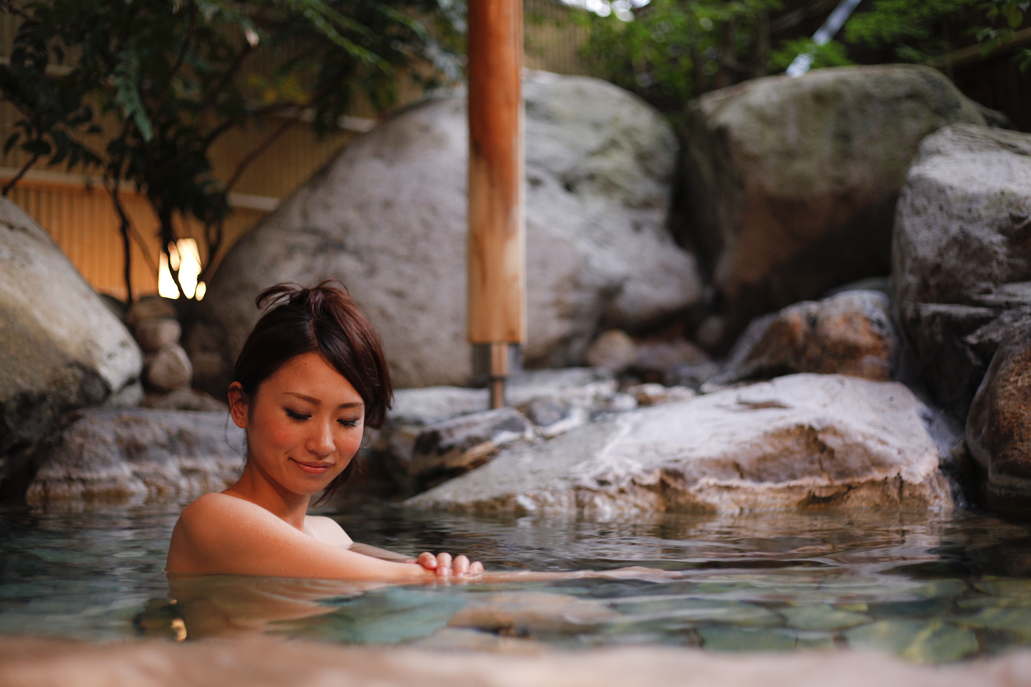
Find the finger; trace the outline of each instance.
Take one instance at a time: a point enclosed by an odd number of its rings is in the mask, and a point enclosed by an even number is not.
[[[468,572],[470,563],[468,558],[464,555],[459,555],[454,561],[453,568],[455,576],[463,576]]]
[[[448,553],[445,552],[438,554],[436,561],[438,567],[436,568],[438,575],[450,575],[452,571],[452,556]]]
[[[484,567],[481,562],[475,561],[470,564],[469,569],[469,574],[477,574],[482,573],[485,571]]]
[[[415,561],[425,569],[429,570],[433,570],[437,568],[437,557],[429,552],[422,552]]]

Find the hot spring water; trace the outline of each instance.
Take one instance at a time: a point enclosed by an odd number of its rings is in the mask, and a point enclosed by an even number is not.
[[[178,506],[93,509],[72,513],[10,509],[0,512],[0,633],[110,641],[157,635],[173,640],[261,632],[339,642],[464,647],[534,642],[564,649],[633,644],[701,647],[715,651],[785,651],[849,646],[891,653],[916,661],[941,663],[994,654],[1031,643],[1031,526],[962,510],[947,516],[908,512],[752,514],[730,518],[666,514],[611,521],[576,519],[491,519],[407,510],[395,505],[359,501],[331,514],[356,540],[412,554],[425,549],[469,553],[493,570],[609,570],[625,566],[646,566],[680,573],[669,579],[587,579],[563,581],[368,588],[333,582],[223,576],[179,583],[172,591],[162,569]]]

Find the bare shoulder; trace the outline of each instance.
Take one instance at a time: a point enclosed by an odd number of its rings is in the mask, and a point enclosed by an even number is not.
[[[337,522],[328,517],[322,516],[306,516],[305,521],[305,532],[308,534],[325,543],[336,546],[349,547],[354,542],[350,537]]]
[[[257,505],[223,493],[209,493],[195,500],[183,510],[172,534],[166,568],[170,572],[207,572],[212,565],[261,534],[263,529],[285,525],[269,512]]]

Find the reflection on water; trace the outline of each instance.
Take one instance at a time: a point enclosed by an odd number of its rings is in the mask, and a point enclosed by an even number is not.
[[[380,504],[356,504],[335,516],[355,539],[412,554],[424,549],[468,552],[494,570],[570,570],[646,566],[679,572],[673,579],[606,579],[403,587],[229,576],[167,579],[161,569],[176,511],[133,509],[67,514],[0,512],[0,633],[22,633],[104,640],[151,634],[179,639],[259,633],[357,643],[414,643],[440,647],[480,647],[544,644],[565,648],[638,643],[702,647],[722,651],[784,650],[846,646],[890,652],[918,661],[945,662],[1031,645],[1031,527],[965,512],[943,518],[922,513],[870,512],[858,514],[757,514],[729,517],[662,515],[615,521],[543,519],[489,519],[405,510]]]

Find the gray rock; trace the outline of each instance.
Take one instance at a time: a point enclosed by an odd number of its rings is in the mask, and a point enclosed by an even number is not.
[[[149,295],[136,300],[129,308],[125,318],[128,326],[134,329],[142,320],[165,318],[177,318],[178,313],[174,300],[153,295]]]
[[[893,247],[893,278],[898,319],[915,350],[926,385],[944,407],[962,420],[1000,341],[1014,328],[1031,321],[1031,254],[1028,229],[1031,224],[1031,135],[997,129],[959,125],[946,128],[925,139],[909,173],[898,204]]]
[[[528,441],[534,438],[533,425],[518,410],[506,407],[451,419],[428,427],[418,436],[414,444],[407,477],[412,488],[418,491],[469,471],[487,462],[503,447],[516,441]]]
[[[189,350],[219,350],[227,370],[259,314],[252,301],[260,290],[280,280],[308,283],[327,277],[341,278],[378,328],[398,387],[467,383],[472,367],[466,342],[466,201],[468,133],[464,95],[458,94],[411,107],[351,145],[231,249],[217,271],[199,308],[204,336],[188,336]],[[525,83],[526,125],[528,317],[534,323],[523,353],[529,366],[559,366],[582,363],[587,345],[603,327],[632,330],[696,303],[702,292],[693,257],[675,245],[666,225],[677,143],[671,128],[654,109],[613,85],[590,78],[556,77]],[[210,386],[225,388],[226,379],[210,381]]]
[[[192,364],[184,349],[176,343],[170,343],[157,352],[147,365],[145,376],[145,380],[148,386],[160,392],[169,392],[189,386],[193,373]]]
[[[726,385],[745,380],[757,380],[804,372],[845,374],[877,381],[893,380],[901,346],[898,334],[890,316],[890,302],[888,296],[878,291],[847,291],[820,301],[806,301],[785,308],[777,314],[760,318],[746,330],[740,346],[736,344],[725,373],[713,380],[712,385]]]
[[[985,124],[982,114],[940,72],[926,67],[895,65],[817,70],[802,78],[774,77],[758,79],[704,95],[690,106],[685,157],[686,187],[693,213],[688,238],[707,261],[726,311],[706,340],[727,346],[754,317],[802,300],[816,298],[834,286],[888,271],[895,203],[920,140],[937,129],[953,123]]]
[[[143,401],[143,407],[154,409],[228,413],[229,408],[226,402],[220,401],[205,393],[188,387],[184,387],[165,394],[150,394]]]
[[[509,377],[506,393],[507,404],[528,415],[533,407],[540,408],[539,434],[548,437],[562,433],[586,422],[591,414],[609,410],[610,401],[617,395],[617,383],[609,370],[585,368],[566,368],[524,371]],[[412,486],[408,478],[416,441],[427,427],[489,410],[488,390],[443,386],[400,390],[395,391],[394,402],[383,429],[367,429],[370,448],[386,463],[388,473],[395,475],[405,488]],[[548,417],[558,412],[562,418]],[[550,413],[544,407],[552,408]]]
[[[25,449],[43,435],[64,412],[79,407],[97,405],[136,383],[142,364],[142,354],[129,332],[80,275],[43,228],[11,202],[0,197],[0,456]],[[19,467],[6,462],[7,468],[0,467],[0,483]]]
[[[393,406],[387,413],[388,422],[399,424],[429,425],[451,419],[458,416],[482,411],[488,409],[489,395],[486,389],[473,389],[445,386],[408,389],[400,389],[395,392]]]
[[[638,406],[647,406],[686,400],[692,398],[696,395],[696,391],[690,387],[680,386],[666,386],[655,383],[645,383],[625,388],[625,393],[635,398]]]
[[[637,358],[633,366],[634,371],[648,382],[668,382],[671,376],[678,367],[704,364],[710,361],[709,357],[703,350],[693,343],[683,338],[677,338],[669,341],[651,341],[639,343],[637,347]]]
[[[506,397],[509,405],[520,407],[536,399],[549,399],[561,402],[593,412],[602,408],[606,402],[616,394],[618,385],[611,371],[600,368],[561,368],[557,369],[529,370],[510,377]]]
[[[538,398],[520,407],[522,411],[531,422],[536,426],[538,433],[545,437],[550,438],[585,424],[589,419],[589,413],[585,408],[572,405],[568,402],[552,398]]]
[[[637,345],[631,337],[621,330],[608,330],[596,338],[589,347],[586,354],[586,362],[592,367],[597,367],[606,369],[616,373],[620,373],[630,367],[637,361],[638,355]]]
[[[686,364],[675,366],[666,377],[665,382],[671,386],[682,386],[698,390],[715,377],[722,371],[721,366],[713,360],[698,364]]]
[[[180,323],[176,319],[163,317],[140,320],[136,325],[134,331],[135,337],[141,348],[146,353],[155,353],[168,344],[178,344],[182,331]]]
[[[541,446],[505,449],[487,465],[406,501],[407,506],[488,512],[582,512],[603,517],[629,512],[676,510],[726,512],[773,509],[847,509],[877,507],[910,507],[920,509],[948,509],[953,506],[949,486],[939,469],[939,460],[956,438],[945,422],[901,384],[834,375],[801,374],[627,413],[571,431]]]
[[[244,434],[222,413],[184,412],[136,409],[132,410],[88,409],[70,415],[61,429],[42,443],[31,459],[38,470],[27,489],[26,500],[31,504],[86,502],[112,502],[139,503],[147,501],[174,502],[223,489],[236,479],[243,465]]]
[[[989,508],[1024,515],[1031,513],[1031,327],[1024,327],[1013,332],[1009,339],[1003,342],[995,354],[974,399],[967,419],[965,436],[971,455],[980,464],[987,476],[985,487],[986,504]]]

